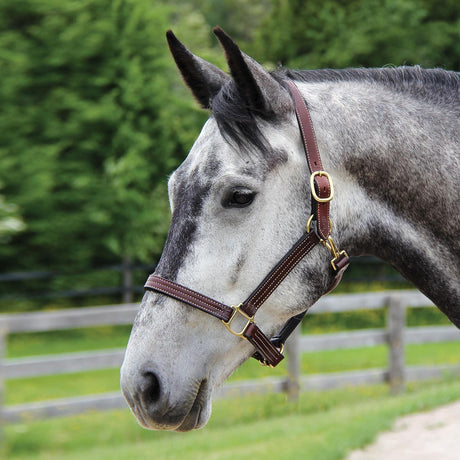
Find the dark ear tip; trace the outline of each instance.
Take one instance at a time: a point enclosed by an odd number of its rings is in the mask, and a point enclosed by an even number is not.
[[[236,52],[240,50],[238,46],[233,40],[223,29],[218,26],[213,29],[213,33],[215,34],[222,46],[226,52],[227,53],[231,50],[232,52]]]
[[[219,41],[224,42],[222,41],[229,42],[233,42],[233,40],[231,38],[221,27],[217,26],[218,27],[213,28],[213,32],[219,40]]]
[[[178,41],[177,37],[175,35],[171,29],[169,29],[166,33],[166,37],[169,44],[177,43]]]
[[[169,49],[172,51],[178,49],[183,48],[184,45],[182,44],[174,34],[174,33],[171,29],[166,32],[166,40],[168,40]]]

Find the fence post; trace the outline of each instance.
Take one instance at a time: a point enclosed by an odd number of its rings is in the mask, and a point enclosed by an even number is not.
[[[285,344],[287,356],[287,372],[288,372],[286,384],[286,392],[288,401],[294,402],[298,400],[300,388],[300,372],[301,364],[300,341],[300,325],[293,332]]]
[[[6,355],[7,336],[8,332],[6,323],[2,320],[0,320],[0,453],[4,446],[4,423],[3,412],[5,400],[5,394],[4,396],[5,388],[5,381],[3,367],[3,362]]]
[[[394,295],[390,295],[388,302],[387,326],[389,351],[388,368],[388,379],[391,393],[396,394],[403,392],[405,388],[405,358],[404,339],[405,319],[406,311],[399,297]]]

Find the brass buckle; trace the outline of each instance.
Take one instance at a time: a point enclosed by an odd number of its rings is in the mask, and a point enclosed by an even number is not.
[[[321,240],[321,243],[332,253],[330,254],[334,257],[331,259],[331,264],[335,272],[336,270],[337,272],[337,268],[335,264],[335,263],[339,258],[343,256],[348,257],[348,255],[345,250],[340,251],[331,236],[330,236],[325,240]]]
[[[223,323],[232,334],[236,336],[241,338],[245,338],[244,334],[251,323],[254,323],[254,316],[251,317],[241,310],[242,303],[238,304],[240,305],[234,306],[232,304],[231,308],[233,309],[233,311],[232,315],[228,321],[229,322],[224,322],[226,321],[222,320]],[[232,329],[231,324],[237,313],[238,313],[244,317],[247,321],[245,325],[241,331],[237,332]]]
[[[311,174],[310,178],[310,182],[311,192],[313,197],[317,202],[321,203],[325,203],[329,202],[333,199],[334,195],[334,190],[333,183],[331,177],[327,172],[323,171],[316,171]],[[317,176],[326,176],[329,182],[330,186],[330,193],[329,197],[323,198],[321,198],[317,195],[314,184],[314,178]]]
[[[340,257],[344,256],[349,257],[345,250],[340,251],[330,235],[326,240],[322,239],[320,241],[330,252],[333,257],[331,260],[331,264],[334,270],[337,271],[337,267],[335,263]],[[311,228],[311,224],[314,217],[314,215],[311,215],[308,220],[306,226],[307,233],[310,233]],[[330,233],[332,232],[333,227],[331,219],[329,219]]]

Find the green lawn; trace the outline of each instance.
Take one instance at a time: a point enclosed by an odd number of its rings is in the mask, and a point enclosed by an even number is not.
[[[11,358],[49,354],[56,354],[83,351],[125,347],[128,341],[131,328],[130,326],[108,326],[106,327],[100,327],[76,329],[71,330],[13,334],[8,337],[8,357]]]
[[[302,394],[298,405],[287,404],[282,395],[253,396],[249,398],[216,402],[210,423],[202,430],[184,434],[164,432],[151,432],[141,429],[127,410],[82,415],[75,417],[10,426],[6,428],[5,458],[13,460],[25,459],[48,460],[75,460],[80,459],[95,460],[138,459],[173,460],[209,459],[214,460],[233,459],[240,455],[248,458],[267,459],[340,460],[349,451],[371,442],[379,431],[389,429],[396,417],[412,412],[428,409],[460,398],[460,380],[437,383],[427,383],[411,385],[406,393],[400,396],[389,396],[386,386],[375,386]]]

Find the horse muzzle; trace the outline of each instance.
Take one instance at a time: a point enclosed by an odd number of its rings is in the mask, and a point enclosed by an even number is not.
[[[121,370],[121,388],[128,405],[140,424],[145,428],[155,430],[189,431],[203,427],[208,421],[211,411],[211,401],[209,385],[207,380],[194,380],[187,382],[182,381],[180,391],[175,389],[169,385],[168,379],[151,365],[145,366],[134,372],[130,369],[129,365],[124,363]]]

